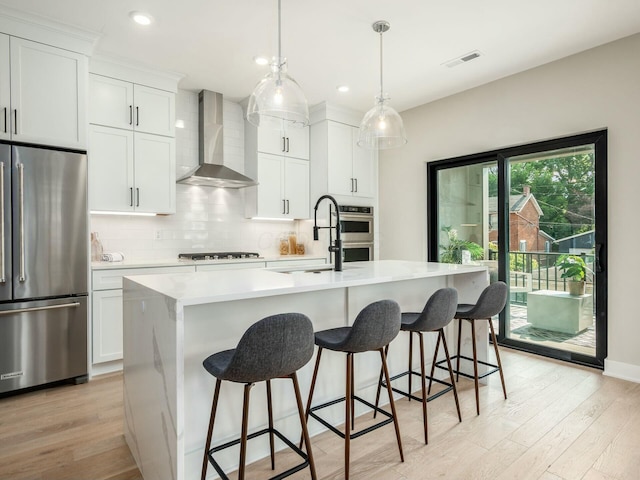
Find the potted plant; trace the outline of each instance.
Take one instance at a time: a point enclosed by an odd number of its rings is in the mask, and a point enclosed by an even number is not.
[[[583,295],[585,292],[585,280],[588,269],[584,260],[581,256],[575,255],[561,255],[556,262],[556,267],[561,273],[561,278],[564,278],[568,280],[569,293],[572,295]]]
[[[469,251],[470,259],[473,260],[480,260],[484,258],[484,249],[476,243],[471,241],[458,239],[457,231],[450,226],[446,226],[441,228],[447,235],[448,241],[448,245],[440,245],[441,250],[440,255],[440,262],[445,263],[453,263],[462,264],[463,249]]]

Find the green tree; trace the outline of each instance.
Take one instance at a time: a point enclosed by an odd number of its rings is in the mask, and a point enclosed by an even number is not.
[[[580,153],[536,160],[534,157],[524,161],[510,163],[510,195],[516,195],[522,192],[525,185],[529,185],[544,215],[540,219],[541,230],[557,239],[594,229],[594,190],[595,166],[593,153]],[[494,167],[489,173],[489,196],[497,196],[497,171]]]

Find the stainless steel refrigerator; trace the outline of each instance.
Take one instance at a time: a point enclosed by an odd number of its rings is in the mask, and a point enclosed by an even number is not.
[[[88,368],[87,344],[88,240],[87,191],[87,159],[85,154],[0,143],[0,394],[65,379],[86,380]]]

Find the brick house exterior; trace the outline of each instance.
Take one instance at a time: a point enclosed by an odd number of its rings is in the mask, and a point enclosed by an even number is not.
[[[520,242],[524,240],[526,243],[525,251],[545,251],[545,245],[547,241],[552,242],[553,238],[541,230],[539,225],[539,221],[543,213],[535,197],[530,191],[529,187],[525,186],[522,194],[510,196],[509,203],[510,207],[509,218],[510,245],[509,247],[511,251],[520,251]],[[490,228],[489,233],[489,241],[496,242],[498,237],[497,224],[497,206],[495,198],[489,198],[489,224]]]

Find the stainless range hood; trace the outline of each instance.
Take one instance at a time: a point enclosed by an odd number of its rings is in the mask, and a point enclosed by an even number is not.
[[[243,188],[259,184],[250,178],[224,165],[223,136],[223,99],[222,94],[205,90],[199,92],[199,166],[195,168],[179,179],[177,183],[194,185],[233,188]]]

